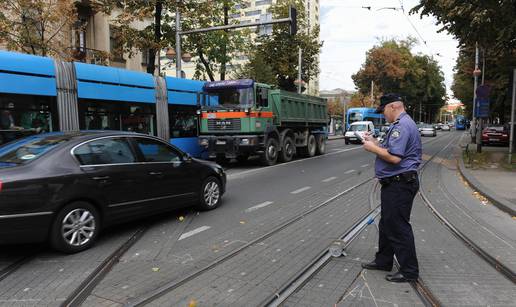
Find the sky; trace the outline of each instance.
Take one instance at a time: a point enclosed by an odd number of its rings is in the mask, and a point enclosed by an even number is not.
[[[326,90],[341,88],[347,90],[355,90],[355,86],[351,78],[352,74],[356,73],[365,61],[366,52],[381,40],[394,38],[401,39],[411,36],[419,40],[419,44],[413,48],[413,52],[431,55],[438,61],[444,74],[447,91],[451,95],[450,87],[453,80],[453,69],[458,52],[457,41],[450,35],[445,32],[438,33],[439,27],[432,16],[421,19],[418,14],[409,15],[409,11],[418,4],[419,0],[320,0],[321,39],[324,43],[320,60],[321,69],[320,80],[320,90]],[[400,9],[402,4],[406,14]],[[370,6],[371,10],[361,8]],[[386,8],[397,8],[395,10]],[[408,20],[412,22],[414,28]],[[426,45],[422,42],[426,40]]]

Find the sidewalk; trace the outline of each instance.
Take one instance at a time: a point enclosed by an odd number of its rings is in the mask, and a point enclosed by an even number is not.
[[[506,147],[482,146],[483,155],[478,159],[473,158],[470,165],[463,154],[459,160],[459,170],[466,181],[476,190],[490,201],[501,210],[506,212],[512,216],[516,216],[516,171],[512,171],[502,167],[501,163],[507,158],[508,148]],[[468,148],[470,152],[475,152],[476,148],[476,144],[469,144]],[[465,149],[469,138],[463,138],[462,148]]]

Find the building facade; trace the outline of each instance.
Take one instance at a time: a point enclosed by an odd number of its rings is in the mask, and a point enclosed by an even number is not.
[[[247,0],[241,7],[237,7],[238,12],[229,17],[241,23],[249,23],[258,22],[271,19],[270,13],[268,17],[268,9],[277,2],[275,0]],[[305,13],[308,18],[308,23],[310,30],[320,25],[320,7],[319,0],[305,0]],[[227,67],[227,78],[231,78],[234,72],[248,61],[248,58],[243,54],[236,54],[231,62]],[[313,95],[319,95],[319,78],[318,76],[309,81],[307,88],[306,93]],[[195,73],[195,61],[187,63],[183,62],[182,65],[182,69],[186,78],[192,78]],[[171,66],[171,61],[166,58],[163,53],[161,57],[161,67],[170,67],[164,70],[167,75],[175,75],[176,74],[174,66]],[[257,34],[253,34],[254,38]]]

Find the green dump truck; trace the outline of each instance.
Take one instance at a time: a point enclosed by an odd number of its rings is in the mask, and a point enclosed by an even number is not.
[[[207,151],[209,158],[221,160],[235,158],[240,161],[246,160],[250,155],[259,155],[264,165],[273,165],[278,161],[287,162],[293,159],[296,155],[308,157],[325,154],[326,148],[327,128],[328,118],[326,101],[321,98],[294,93],[272,88],[268,85],[255,82],[251,79],[208,82],[204,85],[201,106],[199,143]]]

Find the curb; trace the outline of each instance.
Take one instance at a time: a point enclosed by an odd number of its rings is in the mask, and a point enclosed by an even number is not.
[[[336,140],[344,139],[344,136],[337,136],[339,137],[327,138],[327,141],[331,141]]]
[[[512,216],[516,216],[516,205],[503,198],[499,196],[493,191],[485,186],[477,180],[465,166],[462,155],[461,155],[459,159],[459,171],[462,176],[468,183],[472,187],[497,207],[501,210],[511,215]]]

